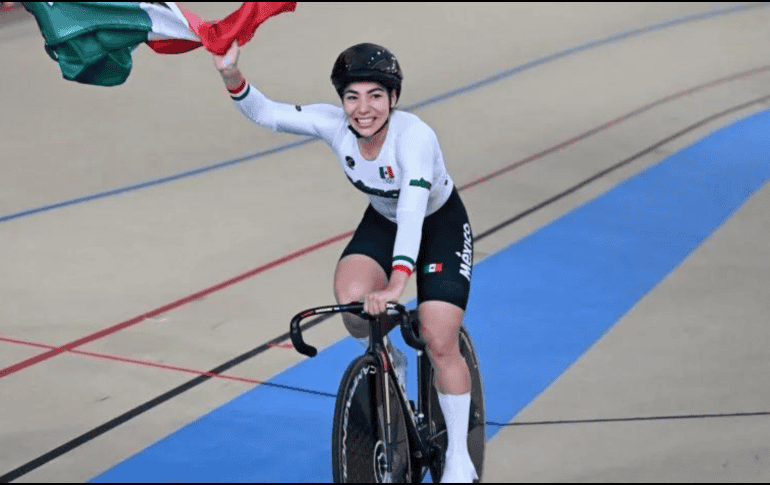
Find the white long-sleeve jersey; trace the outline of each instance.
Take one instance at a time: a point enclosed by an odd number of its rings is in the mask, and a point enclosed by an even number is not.
[[[368,194],[373,208],[379,213],[397,225],[392,262],[413,269],[418,256],[424,218],[439,209],[450,197],[454,184],[447,171],[435,132],[417,116],[397,110],[392,113],[385,142],[376,160],[366,160],[360,153],[355,136],[349,128],[347,118],[342,108],[327,104],[315,104],[302,106],[280,103],[270,100],[248,83],[240,92],[231,95],[240,111],[255,123],[268,127],[275,131],[319,137],[334,150],[347,177],[356,188]]]

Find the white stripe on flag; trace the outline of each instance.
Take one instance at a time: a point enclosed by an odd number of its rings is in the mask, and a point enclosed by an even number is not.
[[[200,42],[200,38],[191,31],[189,24],[187,20],[177,6],[175,2],[166,2],[170,9],[150,3],[140,2],[139,5],[149,16],[152,24],[152,31],[148,33],[148,41],[171,39],[182,39]]]

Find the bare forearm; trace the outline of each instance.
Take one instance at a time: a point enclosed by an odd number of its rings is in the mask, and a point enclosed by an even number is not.
[[[388,285],[388,289],[395,291],[397,291],[399,296],[403,293],[409,278],[410,274],[406,272],[399,270],[393,270]]]
[[[246,82],[245,78],[237,66],[234,66],[229,68],[225,69],[219,71],[226,87],[230,92],[234,92],[238,90],[244,86]]]

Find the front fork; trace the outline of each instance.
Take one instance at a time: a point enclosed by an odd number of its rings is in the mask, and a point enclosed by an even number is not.
[[[417,374],[420,379],[417,388],[416,410],[399,385],[395,385],[397,396],[391,396],[389,382],[391,378],[391,362],[385,350],[384,339],[379,325],[375,325],[372,332],[372,348],[382,361],[383,378],[377,380],[379,387],[377,393],[384,403],[382,407],[384,416],[382,414],[379,420],[381,429],[387,441],[386,451],[387,455],[387,478],[392,477],[393,469],[393,452],[396,446],[390,407],[392,398],[401,400],[410,409],[404,409],[407,431],[412,449],[412,455],[418,462],[412,468],[414,474],[415,469],[425,470],[433,460],[437,447],[433,446],[433,441],[435,430],[431,429],[430,420],[425,414],[425,410],[432,409],[429,402],[433,383],[428,373],[430,368],[429,358],[425,350],[417,350]]]
[[[383,412],[379,415],[378,419],[382,435],[386,440],[386,469],[383,474],[383,482],[387,483],[392,482],[393,468],[393,451],[395,448],[395,437],[392,429],[390,385],[389,384],[390,375],[389,375],[391,363],[386,353],[381,325],[377,324],[372,326],[371,337],[371,348],[374,352],[381,359],[382,363],[383,374],[382,379],[376,379],[378,388],[377,392],[383,405]],[[377,405],[374,409],[381,409]]]

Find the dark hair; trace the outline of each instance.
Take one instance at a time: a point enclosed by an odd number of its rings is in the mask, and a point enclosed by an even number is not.
[[[375,82],[381,86],[386,92],[388,97],[389,106],[392,100],[392,94],[396,94],[396,101],[397,103],[399,98],[399,94],[395,88],[390,87],[386,86],[378,81],[370,81]],[[340,95],[344,102],[344,97],[345,91],[351,84],[357,82],[361,81],[353,81],[345,87]],[[391,111],[397,107],[394,106],[390,108]]]

